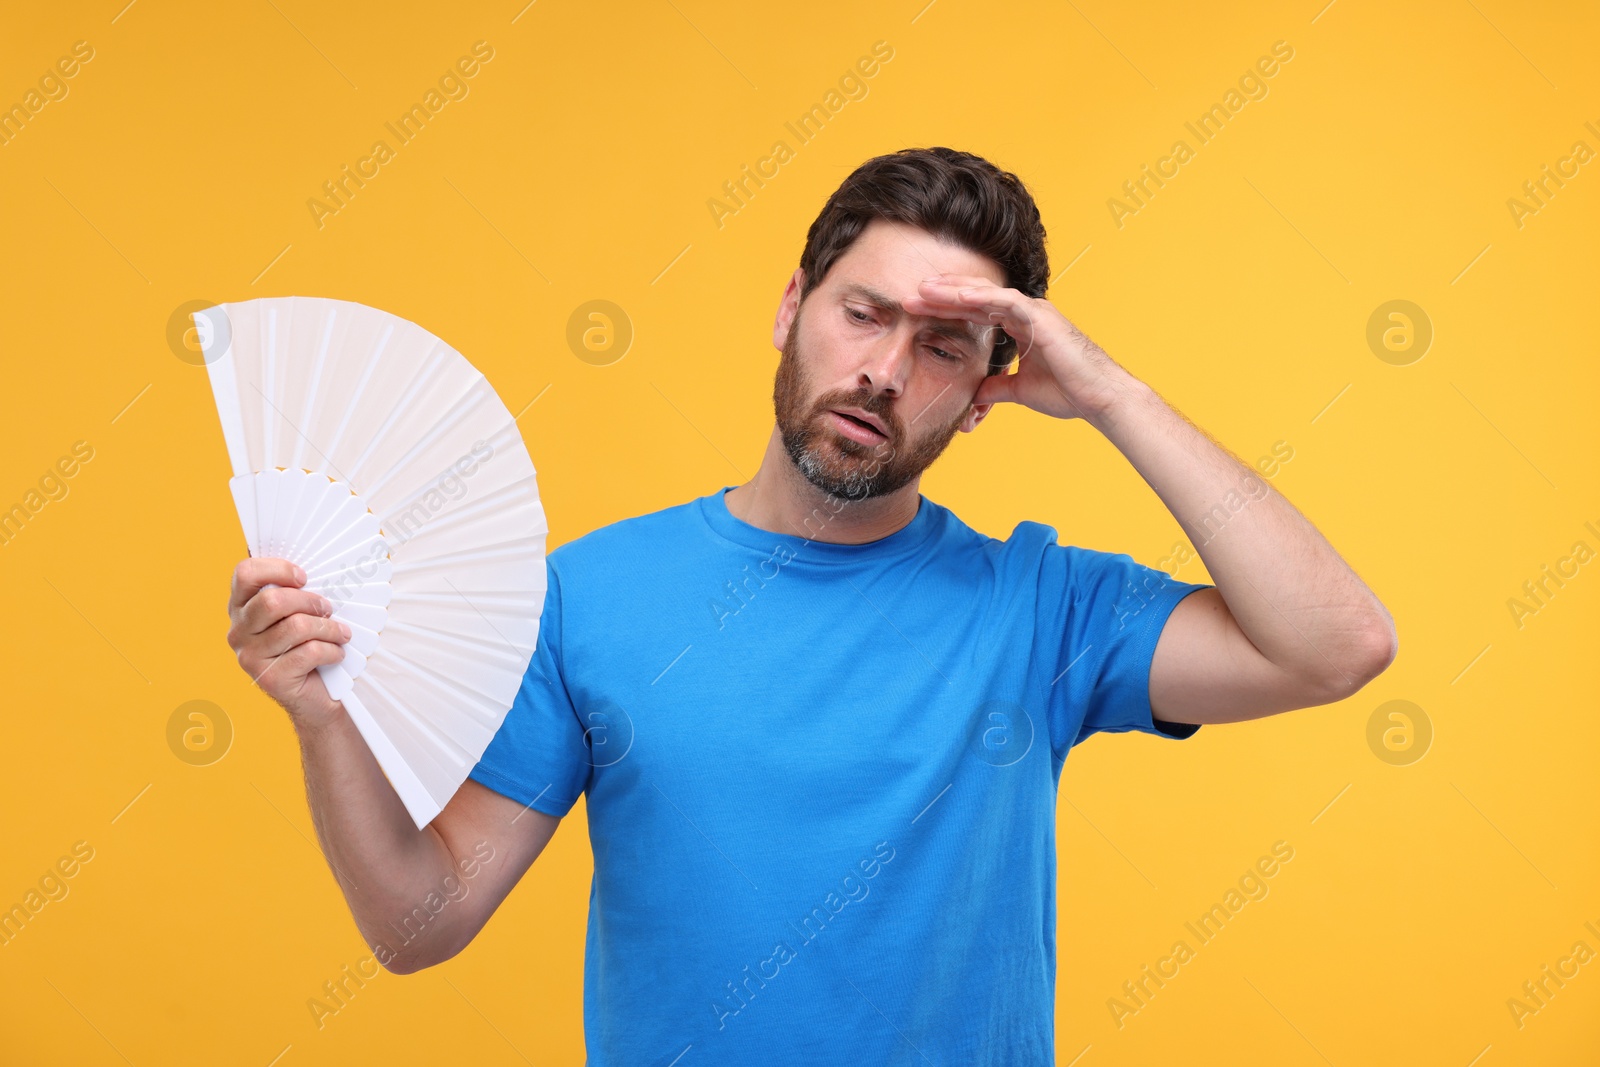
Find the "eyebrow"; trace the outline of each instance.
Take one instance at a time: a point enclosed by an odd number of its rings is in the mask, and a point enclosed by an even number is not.
[[[975,346],[980,345],[981,339],[972,333],[973,324],[964,320],[956,320],[925,316],[928,330],[936,335],[967,342]],[[853,296],[898,314],[905,313],[901,303],[879,290],[862,283],[852,282],[842,284],[843,295]]]

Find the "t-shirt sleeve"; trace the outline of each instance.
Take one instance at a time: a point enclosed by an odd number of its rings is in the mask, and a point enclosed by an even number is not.
[[[1167,618],[1183,597],[1212,585],[1179,581],[1160,570],[1139,564],[1128,555],[1053,544],[1045,545],[1039,589],[1040,661],[1052,666],[1046,699],[1053,749],[1059,757],[1097,731],[1124,732],[1135,730],[1177,739],[1188,738],[1198,731],[1199,725],[1155,721],[1149,698],[1149,675],[1154,652]]]
[[[592,766],[582,724],[573,703],[561,665],[562,621],[561,581],[554,555],[547,557],[547,588],[534,652],[513,703],[499,729],[468,777],[483,785],[546,814],[563,817],[587,787]]]

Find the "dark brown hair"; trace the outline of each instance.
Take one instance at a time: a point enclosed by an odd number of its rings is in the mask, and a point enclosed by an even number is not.
[[[830,197],[809,229],[800,264],[805,276],[801,294],[802,302],[875,217],[910,224],[990,258],[1001,267],[1007,286],[1034,298],[1043,297],[1050,282],[1044,228],[1035,202],[1020,179],[976,155],[945,147],[905,149],[868,160],[851,173]],[[1015,356],[1016,340],[999,330],[987,373],[992,375],[1007,368]]]

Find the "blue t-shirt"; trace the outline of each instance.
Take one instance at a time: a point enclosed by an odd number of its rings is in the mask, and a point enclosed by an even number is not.
[[[1121,555],[1058,545],[1053,527],[1022,521],[1005,542],[979,533],[923,495],[913,521],[887,537],[855,546],[818,540],[843,500],[815,511],[804,535],[786,536],[743,523],[726,509],[722,491],[604,527],[552,550],[538,645],[513,707],[470,777],[536,810],[562,817],[584,793],[594,859],[584,973],[585,1036],[590,1067],[723,1064],[1052,1064],[1054,1035],[1056,790],[1066,753],[1096,730],[1190,737],[1198,726],[1154,723],[1148,697],[1149,662],[1166,619],[1180,599],[1199,588]]]

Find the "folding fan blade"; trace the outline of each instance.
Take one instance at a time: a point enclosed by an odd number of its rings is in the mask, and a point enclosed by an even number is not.
[[[545,552],[548,529],[533,467],[515,420],[479,370],[439,338],[411,322],[362,304],[316,297],[280,297],[217,305],[194,313],[233,474],[229,487],[251,555],[285,557],[307,570],[306,587],[328,598],[352,632],[340,662],[317,668],[331,696],[341,700],[419,828],[431,820],[461,785],[505,718],[536,645],[546,583]]]

